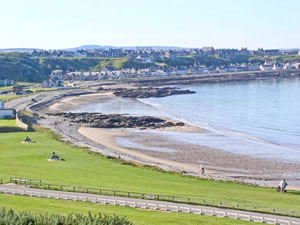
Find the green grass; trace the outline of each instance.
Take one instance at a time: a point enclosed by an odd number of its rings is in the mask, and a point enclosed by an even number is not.
[[[18,95],[6,94],[4,95],[0,95],[0,101],[5,102],[15,99],[22,97],[24,96],[22,95]]]
[[[125,216],[137,225],[180,225],[184,224],[187,225],[192,225],[203,224],[208,225],[212,224],[217,225],[246,224],[256,224],[254,223],[247,222],[231,219],[197,215],[180,213],[161,212],[146,210],[140,210],[127,207],[115,206],[108,206],[91,203],[75,202],[50,199],[42,199],[29,197],[6,195],[0,194],[0,207],[4,207],[7,209],[12,209],[16,211],[30,211],[36,213],[50,214],[51,213],[58,213],[64,215],[72,213],[80,213],[87,214],[89,211],[94,214],[100,213],[109,215],[116,214],[119,216]]]
[[[134,192],[141,192],[194,197],[210,200],[245,203],[248,204],[268,206],[276,208],[282,208],[300,210],[300,193],[295,191],[290,191],[283,195],[276,192],[275,189],[256,187],[240,184],[197,179],[174,174],[159,172],[152,169],[125,165],[120,162],[114,160],[110,160],[102,156],[77,148],[73,148],[68,145],[55,140],[45,133],[37,132],[17,132],[13,133],[1,133],[0,138],[1,147],[0,148],[0,177],[8,179],[11,176],[18,176],[39,179],[47,182],[70,185],[123,190]],[[50,157],[53,151],[54,151],[67,161],[61,162],[48,162],[46,159]],[[37,142],[33,144],[21,144],[27,134],[33,140]]]
[[[27,82],[17,82],[17,85],[24,86],[28,86],[39,85],[39,83]]]
[[[12,119],[13,120],[9,119],[0,119],[0,127],[17,127],[16,122],[16,120]]]
[[[123,58],[102,58],[98,65],[97,65],[92,69],[97,70],[102,69],[107,66],[114,66],[116,70],[117,69],[122,69],[122,68],[124,65],[129,59],[125,57]]]
[[[13,86],[3,86],[5,87],[0,87],[0,91],[4,91],[9,90],[13,88]]]
[[[54,91],[59,89],[57,88],[41,88],[37,87],[39,88],[30,88],[24,89],[24,91],[29,90],[35,92],[39,92],[50,91]]]
[[[7,102],[11,100],[26,96],[28,96],[31,94],[27,95],[23,95],[7,94],[3,94],[5,95],[0,95],[0,100],[3,102]],[[26,89],[25,87],[24,91],[26,90],[30,90],[34,92],[34,93],[44,91],[42,92],[50,91],[54,91],[58,89],[56,88],[28,88]]]

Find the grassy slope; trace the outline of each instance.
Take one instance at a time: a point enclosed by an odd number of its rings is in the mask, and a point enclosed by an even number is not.
[[[103,214],[116,214],[120,216],[125,216],[137,225],[176,225],[176,224],[181,225],[183,224],[188,225],[205,224],[207,225],[212,224],[217,225],[246,224],[255,224],[253,223],[229,219],[197,215],[178,213],[171,213],[141,210],[126,207],[114,206],[108,206],[90,203],[76,202],[48,199],[42,199],[17,196],[12,196],[0,194],[0,207],[5,207],[8,209],[13,209],[17,211],[29,211],[37,213],[57,213],[61,214],[78,213],[82,213],[86,214],[90,211],[95,214],[100,212]]]
[[[3,119],[1,119],[0,122],[1,126],[16,127],[17,127],[16,122],[15,120]]]
[[[10,94],[6,94],[4,95],[0,95],[0,99],[2,102],[6,102],[11,100],[14,99],[19,98],[24,96],[20,95],[14,95]]]
[[[13,88],[13,86],[3,86],[5,87],[0,87],[0,91],[4,91],[9,90]]]
[[[291,192],[282,196],[273,189],[263,188],[257,188],[239,184],[202,180],[171,174],[158,172],[150,169],[141,168],[125,165],[115,161],[107,159],[99,155],[75,148],[69,146],[56,141],[44,133],[34,132],[30,133],[22,132],[14,133],[1,133],[0,140],[1,145],[0,150],[0,177],[8,178],[11,176],[18,176],[41,179],[45,181],[70,185],[108,188],[122,190],[143,192],[196,197],[213,200],[230,201],[282,208],[295,209],[300,210],[299,199],[300,201],[300,192]],[[67,160],[64,162],[48,162],[47,160],[53,151],[57,152],[61,157]],[[27,134],[38,143],[33,144],[23,144],[21,143]]]

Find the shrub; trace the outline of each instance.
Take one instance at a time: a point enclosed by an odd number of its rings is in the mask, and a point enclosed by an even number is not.
[[[7,210],[3,207],[0,211],[0,225],[133,225],[133,223],[129,221],[126,217],[120,217],[116,215],[111,216],[109,215],[103,215],[99,213],[98,215],[92,215],[90,212],[88,215],[78,214],[70,214],[66,216],[61,215],[57,214],[33,214],[29,212],[25,212],[17,213],[12,210]]]

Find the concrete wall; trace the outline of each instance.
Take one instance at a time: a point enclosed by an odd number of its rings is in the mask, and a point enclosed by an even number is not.
[[[14,119],[12,118],[16,118],[16,111],[13,109],[0,109],[0,119],[10,118]]]
[[[19,118],[18,113],[16,115],[16,122],[17,126],[25,130],[28,130],[29,128],[29,127],[26,123],[22,122]]]

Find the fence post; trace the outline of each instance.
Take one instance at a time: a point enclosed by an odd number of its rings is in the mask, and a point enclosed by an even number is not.
[[[73,186],[73,192],[75,192],[75,186]]]
[[[60,185],[60,191],[62,191],[63,187],[62,189],[62,185]]]
[[[130,192],[128,192],[128,198],[130,198]]]
[[[88,188],[86,188],[86,192],[88,193]]]
[[[102,189],[100,189],[99,194],[102,195]]]
[[[112,191],[114,192],[114,196],[116,196],[116,191]]]

